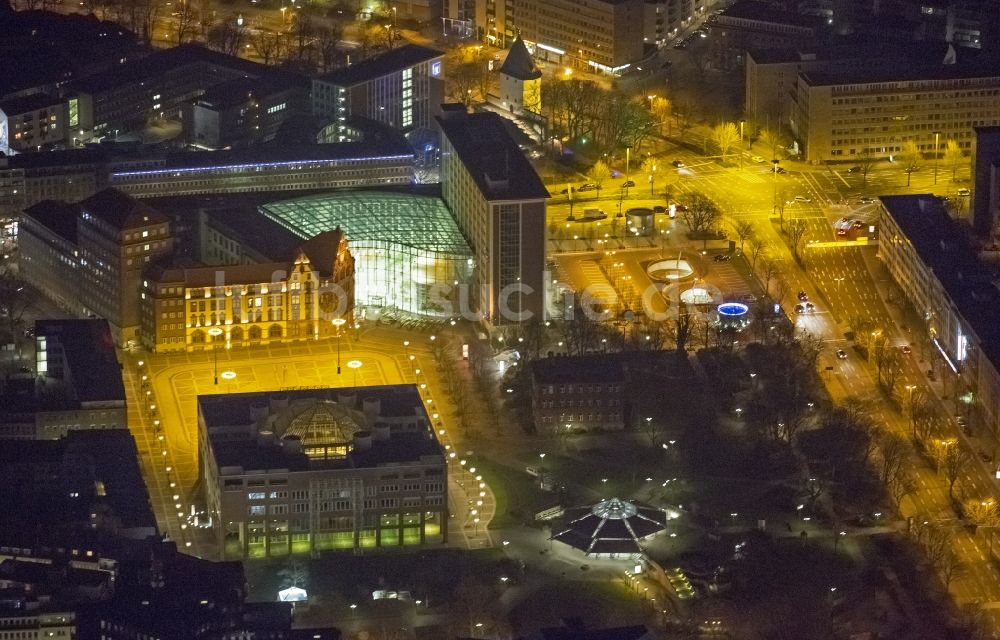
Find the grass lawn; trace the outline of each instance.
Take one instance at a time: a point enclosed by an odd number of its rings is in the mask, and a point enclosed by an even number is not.
[[[489,526],[490,529],[502,529],[533,522],[534,514],[554,501],[555,497],[542,491],[538,485],[538,479],[523,471],[478,456],[475,464],[484,481],[493,492],[496,502],[496,513]]]

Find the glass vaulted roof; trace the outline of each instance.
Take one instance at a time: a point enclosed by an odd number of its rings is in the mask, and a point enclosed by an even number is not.
[[[358,191],[315,195],[268,204],[260,207],[266,215],[305,239],[339,226],[344,230],[350,243],[369,241],[382,241],[438,253],[470,255],[470,250],[454,219],[442,200],[437,197],[398,193]]]

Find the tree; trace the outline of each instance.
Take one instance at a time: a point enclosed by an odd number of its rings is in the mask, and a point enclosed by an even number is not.
[[[238,56],[242,50],[244,41],[248,34],[246,29],[232,20],[226,20],[210,28],[207,35],[207,43],[213,48],[225,54],[232,56]]]
[[[863,178],[863,185],[867,185],[867,177],[876,162],[876,156],[872,149],[865,147],[855,157],[859,171]]]
[[[177,9],[176,15],[177,33],[177,44],[182,44],[189,35],[193,34],[195,26],[197,25],[198,17],[196,12],[189,2],[183,2]]]
[[[956,181],[957,167],[963,162],[964,156],[963,152],[956,140],[951,139],[946,142],[945,149],[943,153],[943,159],[945,166],[950,168],[952,172],[952,180]]]
[[[911,183],[912,173],[918,169],[922,155],[916,142],[910,140],[905,142],[899,156],[903,169],[907,175],[907,188]]]
[[[319,66],[321,71],[325,72],[333,70],[338,64],[342,55],[338,47],[343,35],[344,26],[340,22],[326,21],[320,26],[316,28],[316,46],[319,56]]]
[[[259,58],[260,57],[265,65],[274,64],[278,62],[281,58],[283,53],[285,40],[284,34],[277,33],[263,30],[258,30],[251,34],[249,42]]]
[[[738,221],[734,228],[739,241],[739,249],[740,253],[743,253],[744,245],[745,241],[751,238],[754,234],[754,227],[752,223],[748,221]]]
[[[721,212],[712,200],[700,192],[692,192],[680,197],[681,217],[692,233],[701,235],[707,244],[708,233],[714,228],[721,216]]]
[[[891,487],[905,470],[905,464],[907,449],[905,441],[895,434],[888,432],[882,432],[877,440],[878,462],[878,471],[880,479],[886,487]]]
[[[946,452],[944,456],[944,471],[949,484],[949,497],[954,499],[954,486],[960,476],[961,471],[967,466],[970,461],[970,456],[957,442],[953,440],[950,445],[946,447]]]
[[[650,104],[650,111],[654,118],[661,126],[665,123],[669,124],[669,120],[672,109],[672,102],[667,98],[658,96],[653,98]]]
[[[799,250],[807,229],[806,220],[798,218],[791,221],[787,231],[789,239],[789,245],[794,258],[798,261],[800,259]]]
[[[719,150],[722,159],[725,160],[726,155],[730,152],[732,148],[738,144],[740,138],[738,126],[732,122],[723,122],[712,128],[712,139]]]
[[[751,272],[754,272],[758,258],[764,253],[769,246],[768,241],[754,234],[750,236],[749,240],[751,261]]]
[[[588,179],[596,185],[597,197],[599,196],[603,183],[611,178],[611,170],[605,162],[598,160],[590,169],[587,175]]]
[[[650,194],[652,198],[655,193],[655,177],[658,170],[657,160],[650,156],[649,156],[644,159],[640,170],[642,174],[646,174],[650,189]]]
[[[936,405],[924,393],[920,392],[911,400],[910,406],[911,420],[914,441],[926,447],[928,441],[933,433],[936,411]]]
[[[32,299],[24,281],[10,271],[0,272],[0,315],[5,321],[4,331],[0,332],[0,343],[16,343],[23,334],[24,326],[23,316],[32,304]]]

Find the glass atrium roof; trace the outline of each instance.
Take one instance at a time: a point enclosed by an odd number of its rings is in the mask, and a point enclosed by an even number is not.
[[[380,241],[417,248],[427,251],[471,256],[470,250],[453,217],[441,199],[437,197],[398,193],[365,191],[332,193],[310,196],[263,205],[261,208],[266,215],[305,239],[339,226],[344,230],[351,244],[367,241]]]

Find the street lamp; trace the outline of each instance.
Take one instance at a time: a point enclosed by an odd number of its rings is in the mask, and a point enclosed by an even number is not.
[[[214,384],[218,385],[217,354],[217,347],[215,343],[218,336],[223,335],[223,330],[218,327],[213,327],[208,330],[208,335],[212,337],[213,365]]]
[[[347,362],[347,366],[354,371],[354,382],[353,384],[356,388],[357,384],[357,373],[359,368],[363,365],[362,361],[358,360],[351,360]]]
[[[334,318],[331,322],[336,329],[337,347],[337,374],[341,374],[340,350],[341,328],[347,321],[343,318]]]
[[[934,184],[936,185],[937,181],[938,163],[938,156],[939,142],[940,132],[935,130],[934,135],[935,142],[934,151]]]
[[[744,169],[743,168],[743,149],[744,131],[745,119],[741,119],[739,122],[740,128],[740,170]]]
[[[779,160],[775,158],[771,160],[773,165],[772,172],[773,196],[773,201],[772,218],[777,212],[777,199],[776,178],[778,174]]]

